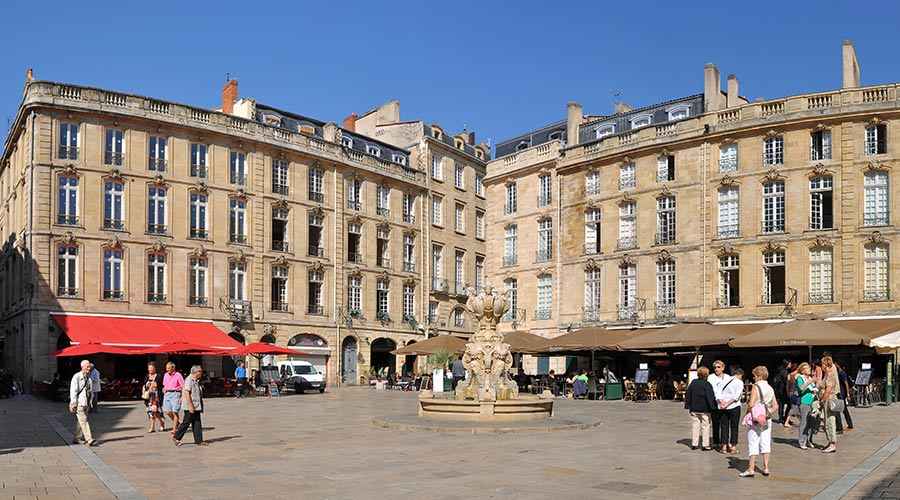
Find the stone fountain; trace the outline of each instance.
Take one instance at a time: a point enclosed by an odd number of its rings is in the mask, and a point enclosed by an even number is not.
[[[433,394],[425,392],[419,398],[418,416],[452,420],[500,420],[504,421],[545,419],[552,416],[553,398],[519,395],[517,383],[509,376],[514,364],[510,346],[503,341],[503,334],[497,331],[497,324],[509,308],[505,294],[500,294],[489,285],[478,293],[472,288],[467,289],[466,309],[477,322],[478,328],[467,344],[462,359],[469,376],[458,384],[453,399],[435,398]]]

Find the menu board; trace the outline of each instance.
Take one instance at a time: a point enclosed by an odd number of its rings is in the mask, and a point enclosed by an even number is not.
[[[855,382],[855,385],[860,385],[864,386],[870,383],[871,374],[871,370],[860,370],[857,374]]]
[[[647,384],[649,379],[649,370],[645,369],[637,369],[635,376],[635,383],[640,384]]]

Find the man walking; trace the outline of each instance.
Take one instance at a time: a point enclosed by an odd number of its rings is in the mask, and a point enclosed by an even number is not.
[[[465,379],[466,375],[466,370],[462,361],[461,358],[457,358],[451,363],[452,381],[452,388],[454,392],[459,382]]]
[[[90,412],[97,412],[98,410],[99,399],[101,388],[100,372],[97,370],[95,365],[91,362],[90,380],[91,378],[91,393],[90,395],[91,399]]]
[[[236,391],[235,395],[239,398],[244,396],[246,385],[248,380],[247,377],[246,369],[243,361],[239,361],[235,370],[236,387]]]
[[[83,360],[80,365],[81,370],[73,375],[70,383],[69,404],[70,412],[76,416],[77,424],[75,431],[73,444],[79,444],[83,438],[84,442],[89,446],[94,446],[97,442],[93,439],[89,419],[89,415],[92,399],[92,387],[91,372],[92,366],[91,362],[87,360]]]
[[[202,374],[202,368],[198,365],[191,366],[190,375],[184,383],[182,394],[182,405],[184,412],[183,418],[173,437],[176,446],[181,446],[183,437],[189,427],[191,427],[195,444],[199,446],[204,446],[208,444],[203,441],[201,414],[203,410],[202,388],[200,381]]]

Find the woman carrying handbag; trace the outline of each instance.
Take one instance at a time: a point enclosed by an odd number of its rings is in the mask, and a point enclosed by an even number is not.
[[[755,476],[756,461],[757,455],[762,455],[763,465],[762,475],[769,476],[769,458],[771,450],[772,417],[778,413],[778,403],[774,389],[767,383],[768,371],[765,366],[758,366],[752,370],[754,382],[751,390],[747,413],[744,419],[744,425],[748,426],[748,446],[749,462],[747,470],[738,475],[743,478]]]

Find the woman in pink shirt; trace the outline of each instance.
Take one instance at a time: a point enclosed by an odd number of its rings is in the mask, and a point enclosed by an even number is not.
[[[184,379],[181,373],[177,372],[175,364],[171,361],[166,364],[166,373],[163,378],[163,389],[164,393],[163,404],[163,411],[173,422],[172,428],[174,433],[180,423],[181,399],[181,393],[184,386]]]

